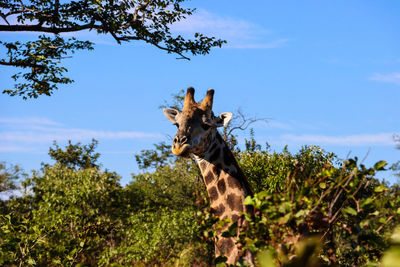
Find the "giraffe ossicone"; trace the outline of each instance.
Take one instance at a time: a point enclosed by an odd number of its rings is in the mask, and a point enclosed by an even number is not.
[[[241,215],[244,211],[251,212],[251,210],[243,204],[244,199],[249,195],[253,195],[248,183],[237,163],[232,152],[219,133],[217,128],[226,125],[232,119],[232,113],[225,112],[216,117],[212,111],[214,91],[213,89],[209,89],[203,101],[197,103],[194,99],[194,89],[189,86],[184,101],[183,108],[181,112],[175,109],[164,109],[163,111],[167,119],[178,127],[177,132],[173,140],[173,144],[172,151],[175,155],[185,157],[194,156],[202,174],[204,182],[206,186],[210,201],[211,207],[221,219],[225,219],[229,218],[233,223],[237,222],[240,226],[243,222]],[[243,252],[237,243],[239,237],[222,237],[221,229],[217,234],[215,242],[215,250],[216,256],[223,256],[227,257],[227,264],[235,264],[239,259],[244,258],[252,265],[253,263],[253,257],[249,251]]]

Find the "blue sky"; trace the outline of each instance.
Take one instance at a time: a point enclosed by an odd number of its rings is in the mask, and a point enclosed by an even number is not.
[[[167,135],[173,135],[176,130],[167,120],[158,107],[174,93],[191,86],[195,87],[197,99],[201,99],[208,88],[215,88],[214,109],[216,113],[241,109],[245,114],[269,119],[268,123],[258,123],[254,125],[257,140],[262,143],[269,142],[274,150],[279,151],[287,144],[293,153],[306,144],[318,145],[344,159],[348,155],[363,158],[368,166],[381,159],[393,163],[400,160],[400,150],[396,150],[392,135],[400,132],[400,38],[399,1],[252,1],[247,3],[231,1],[190,1],[186,5],[199,8],[195,15],[173,27],[174,31],[186,35],[201,32],[228,40],[228,44],[221,48],[214,48],[208,56],[191,57],[192,61],[176,60],[174,56],[139,42],[117,45],[112,39],[85,32],[69,35],[96,42],[95,51],[79,52],[65,62],[69,76],[76,81],[72,85],[62,86],[50,97],[45,96],[25,101],[20,98],[0,95],[0,160],[20,165],[27,171],[40,168],[40,162],[51,162],[47,153],[54,139],[63,146],[70,139],[75,142],[87,143],[93,138],[98,139],[103,166],[122,175],[124,184],[130,181],[130,173],[139,171],[133,155],[141,150],[152,148],[152,144],[165,140],[170,143]],[[11,76],[15,69],[0,66],[0,84],[2,90],[12,86]],[[33,33],[0,33],[0,39],[5,41],[34,38]],[[395,177],[388,172],[380,176],[394,183]],[[245,136],[248,132],[239,134]]]

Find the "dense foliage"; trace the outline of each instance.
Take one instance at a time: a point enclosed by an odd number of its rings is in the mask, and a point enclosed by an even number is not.
[[[281,171],[272,170],[276,177],[285,174],[278,187],[272,178],[273,191],[270,185],[266,186],[265,191],[260,191],[252,198],[246,198],[245,203],[254,207],[256,212],[255,217],[247,216],[248,224],[246,229],[242,234],[243,245],[255,252],[269,249],[281,264],[288,264],[292,262],[300,262],[300,257],[296,257],[296,250],[299,242],[310,238],[319,239],[315,246],[320,246],[320,251],[315,251],[317,258],[326,265],[355,266],[360,266],[369,262],[377,262],[388,245],[388,237],[400,220],[400,189],[397,185],[390,187],[374,178],[377,171],[382,171],[387,164],[383,161],[377,162],[373,168],[367,168],[362,164],[358,164],[357,158],[344,161],[341,166],[335,166],[332,161],[334,155],[325,153],[317,147],[306,147],[301,150],[299,154],[291,156],[287,151],[278,156],[285,158],[284,165],[276,161],[276,152],[271,157],[265,156],[264,160],[272,159],[277,169],[282,165]],[[260,154],[266,153],[259,151],[251,153]],[[307,262],[303,262],[299,266],[305,266]]]
[[[7,32],[18,32],[22,31],[40,33],[36,40],[11,42],[1,41],[0,45],[4,47],[4,54],[0,58],[0,65],[17,67],[24,70],[12,76],[16,83],[13,89],[4,89],[3,92],[12,96],[18,95],[24,98],[36,98],[40,95],[51,95],[59,84],[68,84],[74,81],[64,76],[68,70],[60,62],[69,57],[77,50],[92,50],[95,45],[91,42],[78,40],[74,38],[65,38],[59,34],[83,31],[94,31],[98,34],[106,34],[112,36],[117,43],[136,41],[142,41],[167,52],[177,54],[180,58],[188,59],[187,54],[197,55],[208,54],[211,48],[220,47],[225,41],[212,37],[208,37],[200,33],[195,33],[192,39],[187,39],[170,31],[173,24],[193,14],[195,9],[181,6],[184,0],[131,0],[115,1],[111,0],[95,1],[75,1],[31,0],[27,1],[13,0],[1,0],[0,5],[0,31]]]
[[[85,145],[69,143],[64,149],[55,144],[48,153],[55,161],[54,165],[44,164],[40,171],[36,171],[21,180],[25,193],[22,197],[15,197],[2,201],[0,213],[0,265],[36,265],[40,266],[69,265],[150,265],[179,266],[198,265],[207,266],[213,264],[213,239],[215,227],[222,224],[208,207],[208,202],[202,179],[193,160],[175,158],[169,152],[169,146],[164,143],[157,144],[154,149],[142,151],[136,158],[142,170],[139,174],[132,176],[132,181],[125,187],[120,186],[117,173],[102,170],[98,162],[99,154],[95,152],[97,142],[93,140],[91,144]],[[234,150],[238,160],[256,194],[246,199],[247,204],[255,207],[255,216],[247,215],[248,224],[240,235],[240,242],[255,253],[258,266],[364,266],[377,266],[380,261],[388,263],[398,261],[398,233],[389,239],[400,219],[400,190],[397,185],[391,186],[374,178],[377,172],[384,170],[386,163],[382,161],[369,168],[352,159],[342,162],[334,155],[315,146],[303,147],[299,152],[292,154],[286,149],[279,153],[264,149],[250,136],[243,151]],[[19,169],[2,164],[1,175],[5,190],[14,188]]]

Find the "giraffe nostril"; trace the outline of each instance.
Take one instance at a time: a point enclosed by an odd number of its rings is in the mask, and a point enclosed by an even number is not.
[[[187,143],[187,137],[183,136],[181,139],[181,144],[183,144]]]
[[[175,136],[173,140],[173,143],[177,143],[178,142],[178,138]]]

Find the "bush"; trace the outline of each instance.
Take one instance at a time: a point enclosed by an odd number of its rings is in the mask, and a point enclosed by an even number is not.
[[[304,178],[316,175],[324,168],[328,165],[333,165],[338,163],[338,160],[333,153],[328,153],[316,146],[308,146],[304,147],[297,153],[293,155],[287,150],[287,147],[280,153],[275,152],[271,153],[268,144],[265,150],[258,149],[258,150],[247,149],[239,154],[238,159],[239,164],[252,187],[255,192],[265,191],[274,192],[282,190],[285,182],[294,172],[300,171],[297,176],[301,175]]]
[[[100,154],[93,152],[97,143],[93,141],[91,145],[69,144],[64,150],[57,146],[51,150],[51,155],[57,162],[53,165],[43,165],[41,172],[34,172],[23,182],[27,193],[21,197],[3,201],[0,217],[0,265],[98,265],[174,265],[179,266],[202,265],[212,265],[214,254],[213,241],[215,226],[221,224],[213,215],[209,207],[204,184],[195,163],[190,160],[170,157],[164,144],[151,151],[145,151],[137,157],[143,168],[143,172],[132,176],[132,182],[124,188],[119,185],[119,176],[115,173],[101,170],[97,160]],[[282,266],[308,266],[321,265],[359,266],[365,264],[376,266],[390,243],[389,238],[400,219],[400,187],[388,185],[374,178],[377,172],[384,170],[386,163],[382,161],[369,168],[359,163],[355,158],[341,163],[334,154],[326,152],[315,146],[303,147],[298,153],[292,154],[286,149],[279,153],[263,150],[253,139],[248,142],[247,149],[243,151],[235,150],[238,161],[256,194],[246,199],[246,204],[254,207],[255,215],[246,214],[247,224],[240,234],[240,241],[244,248],[252,250],[257,256],[258,265],[274,266],[277,261]],[[397,240],[384,256],[383,262],[392,262],[398,249]]]
[[[246,215],[248,223],[246,228],[241,234],[241,241],[245,247],[256,253],[269,249],[282,265],[290,263],[289,259],[300,258],[296,253],[296,249],[301,241],[315,235],[321,241],[322,249],[317,255],[321,262],[328,265],[353,266],[359,266],[369,262],[377,262],[388,245],[388,236],[399,222],[400,205],[399,190],[397,186],[390,188],[384,183],[373,178],[376,172],[383,170],[386,163],[382,161],[375,164],[374,168],[366,168],[363,164],[358,165],[357,159],[351,159],[343,163],[343,167],[336,167],[328,160],[333,157],[324,155],[317,147],[302,149],[295,165],[290,166],[287,162],[278,165],[288,166],[295,169],[288,173],[287,179],[279,181],[281,185],[280,189],[272,192],[267,182],[266,191],[259,192],[253,197],[248,197],[244,203],[255,208],[255,216]],[[285,155],[280,159],[292,161],[292,157]],[[272,180],[273,186],[277,183]],[[315,169],[309,168],[316,165]]]

